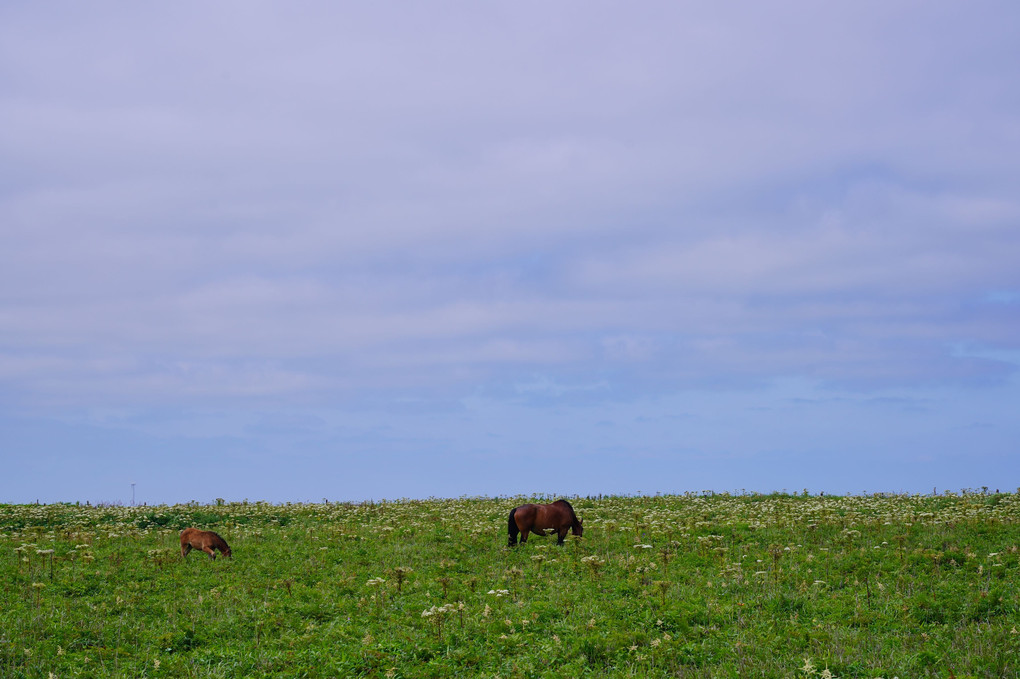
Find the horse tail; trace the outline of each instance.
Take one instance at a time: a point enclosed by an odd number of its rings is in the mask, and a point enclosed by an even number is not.
[[[508,520],[508,546],[512,547],[516,545],[518,536],[520,532],[515,519],[515,514],[518,508],[513,508],[510,513]]]

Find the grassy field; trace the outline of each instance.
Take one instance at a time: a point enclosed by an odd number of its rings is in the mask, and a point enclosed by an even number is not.
[[[140,507],[0,504],[0,677],[448,677],[458,675],[497,677],[657,676],[698,677],[1016,677],[1020,671],[1020,600],[1017,595],[1020,494],[968,493],[931,496],[707,495],[571,498],[586,531],[558,548],[553,538],[535,538],[515,549],[506,548],[506,518],[511,507],[536,498],[516,498],[305,504],[230,503]],[[187,525],[217,530],[233,548],[233,558],[213,561],[199,551],[182,560],[177,535]]]

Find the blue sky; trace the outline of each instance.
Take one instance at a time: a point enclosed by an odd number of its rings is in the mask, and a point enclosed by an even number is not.
[[[452,2],[403,5],[257,2],[152,6],[123,3],[65,4],[59,10],[9,2],[0,12],[0,502],[131,502],[151,503],[248,499],[274,502],[531,493],[576,494],[703,491],[919,492],[1020,486],[1020,139],[1020,11],[1013,2],[779,3],[735,9],[719,3],[585,2],[503,4]]]

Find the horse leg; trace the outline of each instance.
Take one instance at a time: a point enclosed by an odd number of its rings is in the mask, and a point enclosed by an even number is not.
[[[186,557],[192,549],[191,545],[187,543],[181,545],[181,551],[182,557]]]
[[[560,546],[564,545],[565,538],[569,530],[568,528],[560,528],[557,533],[557,545]]]
[[[202,547],[202,550],[206,552],[210,557],[211,559],[215,560],[216,556],[215,551],[212,547],[208,546],[204,546],[206,547]]]
[[[525,529],[521,531],[521,535],[520,542],[522,544],[526,544],[529,533],[529,529]]]

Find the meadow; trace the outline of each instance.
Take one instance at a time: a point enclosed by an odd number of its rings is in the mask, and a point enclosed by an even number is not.
[[[537,538],[512,550],[506,546],[508,512],[518,504],[555,498],[471,498],[359,503],[272,504],[255,502],[160,506],[0,505],[0,673],[1,677],[585,677],[1014,677],[1020,674],[1020,600],[1017,589],[1020,494],[968,491],[935,495],[692,494],[671,496],[570,498],[586,530],[557,548],[554,537]],[[230,543],[234,558],[211,560],[200,551],[181,558],[177,535],[188,525],[215,530]]]

